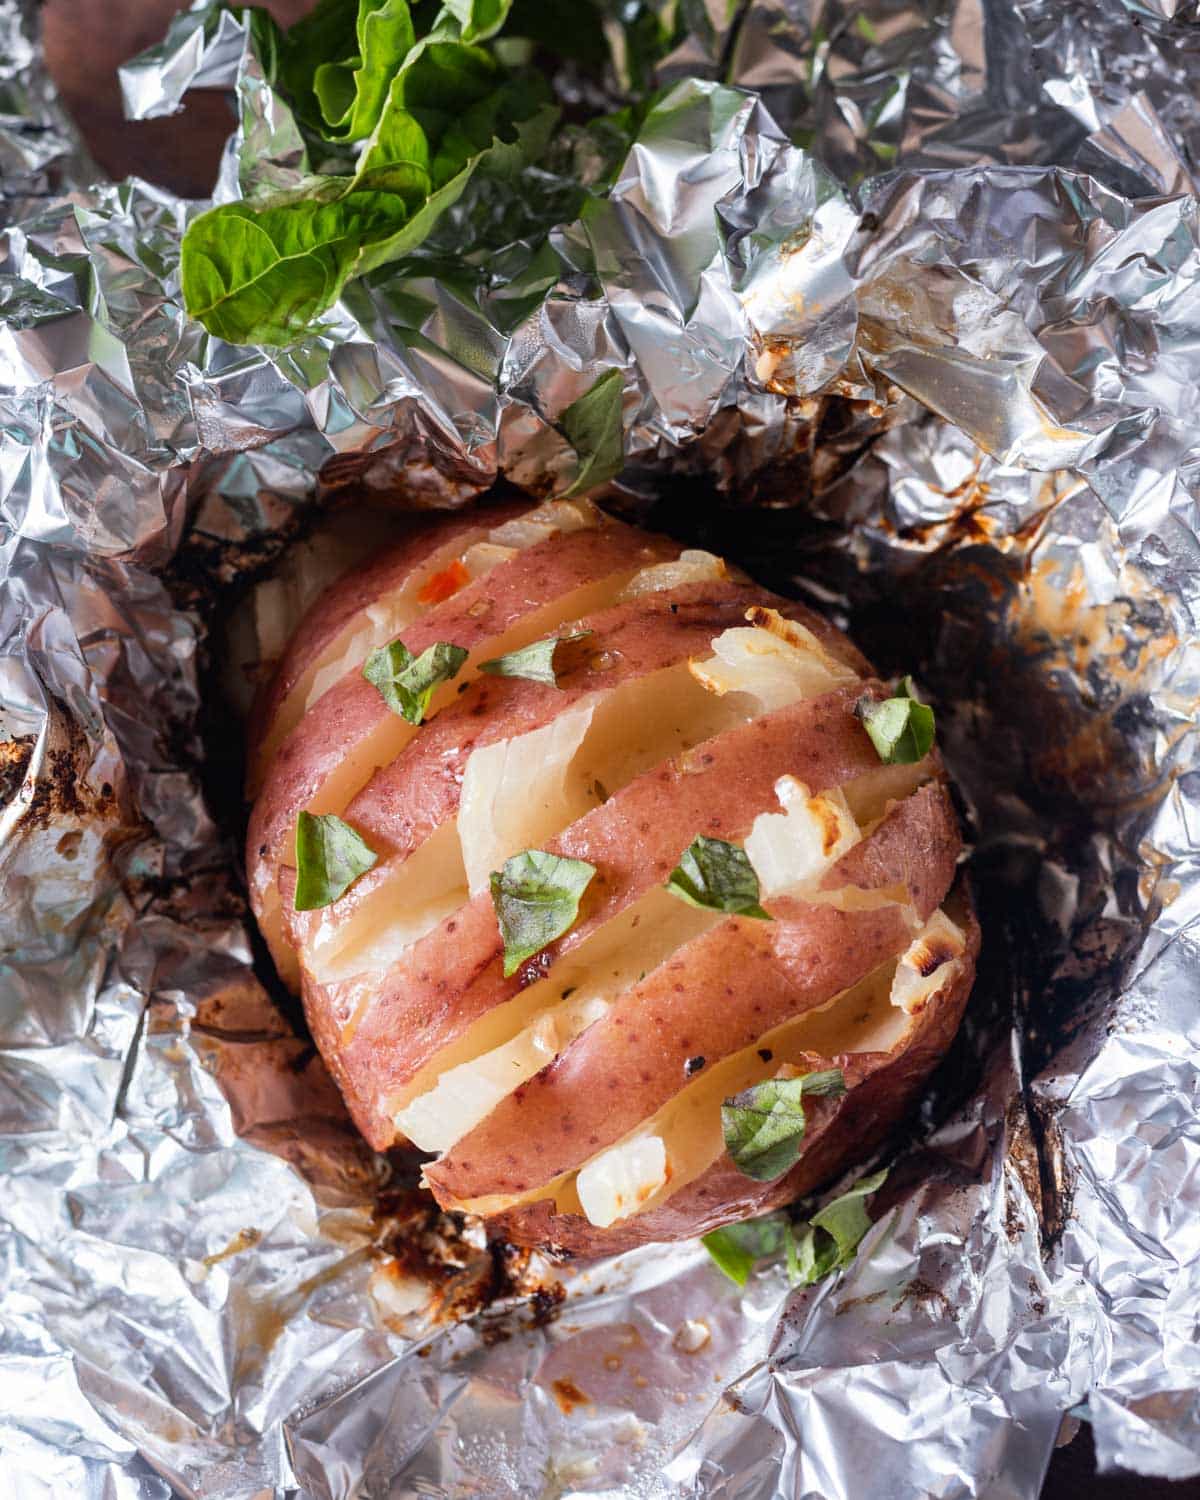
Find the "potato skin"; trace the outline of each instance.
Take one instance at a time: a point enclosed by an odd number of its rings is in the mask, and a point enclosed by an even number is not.
[[[460,696],[430,720],[389,766],[380,769],[349,806],[344,817],[389,861],[400,861],[442,824],[457,815],[465,765],[474,750],[542,728],[588,695],[612,689],[703,652],[714,634],[740,621],[755,591],[737,583],[691,584],[666,596],[617,605],[579,622],[594,633],[582,644],[574,665],[559,673],[557,687],[521,678],[480,676]],[[394,868],[383,860],[338,903],[337,916],[344,921]],[[294,941],[304,938],[304,921],[295,924]]]
[[[468,682],[401,746],[378,691],[353,669],[319,699],[274,753],[251,820],[247,849],[252,904],[279,962],[297,972],[312,1033],[363,1135],[378,1149],[396,1144],[396,1095],[487,1012],[511,999],[666,877],[696,834],[741,841],[759,812],[776,810],[775,782],[792,774],[819,792],[879,769],[879,758],[853,709],[862,695],[887,696],[856,649],[828,621],[738,576],[653,591],[597,611],[584,622],[595,635],[560,656],[558,685],[484,676]],[[297,961],[319,923],[332,930],[352,920],[432,833],[456,818],[468,759],[475,749],[539,729],[583,698],[710,651],[713,637],[743,622],[749,605],[766,606],[802,623],[861,680],[729,729],[633,779],[542,847],[597,867],[574,926],[508,980],[502,975],[502,945],[489,892],[465,903],[385,969],[322,986]],[[912,931],[895,905],[851,910],[787,899],[768,903],[777,921],[723,918],[619,996],[613,1008],[426,1170],[442,1204],[535,1191],[627,1135],[687,1084],[686,1061],[699,1053],[712,1062],[748,1047],[773,1027],[839,993],[906,948]],[[772,1207],[815,1186],[873,1147],[901,1116],[953,1034],[971,984],[978,933],[968,912],[969,950],[893,1052],[813,1059],[812,1067],[841,1066],[851,1087],[845,1098],[815,1101],[803,1157],[781,1181],[762,1185],[742,1176],[725,1156],[658,1206],[604,1229],[536,1202],[496,1215],[493,1227],[518,1243],[554,1244],[580,1255],[604,1254],[656,1239],[681,1239]],[[679,545],[608,520],[532,545],[423,614],[401,633],[411,651],[444,639],[476,652],[549,603],[604,579],[677,557]],[[874,889],[903,884],[921,919],[936,909],[952,882],[962,842],[936,753],[929,782],[897,803],[823,882]],[[402,584],[445,544],[533,508],[519,505],[442,520],[325,592],[295,637],[256,713],[253,745],[272,751],[271,723],[314,659],[373,598]],[[287,854],[296,820],[347,755],[345,816],[380,856],[377,865],[320,915],[290,911],[295,877]]]
[[[265,691],[257,696],[248,729],[248,757],[252,787],[261,783],[265,766],[256,764],[274,719],[300,677],[353,619],[375,600],[401,589],[437,550],[473,532],[494,528],[528,510],[526,501],[480,510],[456,513],[431,522],[415,523],[410,534],[377,558],[335,580],[321,594],[306,615],[303,628],[294,633]]]
[[[700,1055],[710,1064],[753,1045],[762,1034],[845,991],[908,946],[912,935],[898,906],[852,912],[787,898],[765,903],[773,922],[731,917],[689,943],[617,1000],[609,1014],[582,1033],[553,1061],[504,1100],[440,1160],[426,1168],[426,1179],[445,1208],[487,1194],[527,1192],[583,1165],[590,1156],[621,1139],[682,1089],[688,1057]],[[960,844],[952,807],[942,787],[934,782],[896,806],[876,831],[847,854],[822,881],[827,890],[858,882],[868,889],[900,883],[914,864],[920,865],[923,887],[913,900],[922,922],[930,916],[952,884]]]
[[[395,1138],[394,1126],[379,1102],[395,1091],[480,1016],[541,976],[548,963],[571,951],[600,926],[666,877],[697,832],[734,839],[745,836],[757,812],[776,807],[774,784],[783,773],[798,774],[818,791],[876,768],[879,760],[852,708],[859,695],[883,693],[882,685],[867,682],[792,705],[726,732],[634,780],[546,846],[552,852],[586,860],[599,870],[585,897],[579,921],[562,938],[509,980],[502,975],[502,947],[489,895],[482,894],[418,942],[383,978],[372,982],[365,1002],[361,985],[350,981],[324,987],[305,981],[305,1009],[315,1034],[326,1037],[358,1081],[351,1104],[360,1130],[381,1149]],[[348,1039],[342,1031],[361,1005],[363,1014]]]
[[[425,613],[404,632],[404,642],[415,655],[442,639],[472,650],[545,603],[610,572],[651,564],[677,554],[677,546],[663,539],[646,535],[614,520],[555,538],[534,545]],[[258,918],[267,891],[277,881],[281,859],[293,834],[296,817],[351,745],[366,737],[390,712],[376,689],[354,670],[323,695],[282,744],[272,761],[250,819],[245,859],[252,907]]]
[[[725,1153],[694,1181],[655,1207],[601,1230],[582,1216],[554,1214],[551,1200],[539,1200],[488,1218],[488,1232],[516,1244],[549,1247],[584,1258],[616,1254],[652,1241],[666,1242],[694,1238],[726,1224],[761,1215],[809,1194],[876,1150],[908,1113],[934,1068],[945,1054],[958,1028],[974,978],[981,934],[965,887],[956,919],[967,934],[966,951],[947,976],[947,982],[930,999],[901,1043],[890,1052],[853,1054],[828,1058],[805,1055],[804,1070],[840,1067],[844,1073],[848,1091],[837,1100],[813,1100],[811,1122],[794,1168],[773,1182],[761,1183],[743,1175]]]

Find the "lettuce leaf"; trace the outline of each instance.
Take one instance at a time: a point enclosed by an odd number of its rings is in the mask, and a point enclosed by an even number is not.
[[[304,121],[330,139],[361,142],[357,164],[344,174],[310,177],[294,189],[253,200],[220,205],[192,220],[182,242],[181,283],[186,310],[212,333],[234,344],[286,345],[311,332],[350,280],[407,255],[423,242],[482,165],[506,173],[549,137],[552,112],[543,107],[545,92],[509,78],[489,52],[464,37],[489,37],[507,16],[508,0],[484,0],[443,6],[428,36],[417,39],[408,0],[322,0],[309,17],[275,40],[273,73]]]

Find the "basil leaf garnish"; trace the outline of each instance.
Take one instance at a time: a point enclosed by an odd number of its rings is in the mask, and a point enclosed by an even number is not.
[[[490,875],[491,894],[504,947],[504,976],[509,977],[528,959],[571,928],[578,916],[580,898],[597,871],[596,867],[584,861],[562,857],[538,850],[525,850],[507,859],[501,871]]]
[[[559,419],[559,426],[577,453],[578,465],[576,477],[566,493],[567,497],[583,493],[614,477],[624,465],[623,436],[623,404],[624,372],[619,369],[611,369],[598,377],[588,391],[565,409]]]
[[[838,1068],[792,1078],[767,1080],[747,1089],[722,1104],[721,1117],[725,1146],[738,1171],[757,1181],[771,1181],[782,1175],[796,1162],[806,1126],[803,1099],[805,1095],[835,1096],[845,1092],[844,1074]]]
[[[918,700],[910,676],[905,676],[894,697],[880,701],[865,697],[858,700],[854,708],[882,761],[889,764],[911,764],[921,761],[929,752],[934,742],[935,724],[933,709]]]
[[[469,654],[464,648],[445,642],[436,642],[415,658],[399,638],[398,639],[371,652],[363,666],[363,675],[379,692],[388,708],[409,722],[418,725],[422,722],[434,689],[443,682],[451,681],[461,669]]]
[[[701,835],[695,838],[666,882],[666,889],[679,898],[696,907],[766,920],[772,919],[759,903],[760,888],[758,878],[744,849],[737,845]]]
[[[702,1243],[721,1271],[739,1287],[744,1287],[756,1262],[785,1248],[791,1242],[790,1227],[783,1215],[775,1215],[726,1225],[702,1237]]]
[[[808,1285],[851,1262],[872,1221],[866,1211],[865,1200],[882,1186],[888,1174],[886,1168],[861,1180],[845,1193],[831,1201],[805,1224],[795,1226],[793,1247],[788,1256],[789,1279],[795,1284]]]
[[[546,638],[520,649],[480,664],[480,671],[492,675],[526,679],[552,686],[557,686],[554,658],[558,646],[584,639],[593,633],[589,630],[583,630],[566,635]]]
[[[356,879],[375,865],[378,856],[352,827],[337,816],[330,814],[315,815],[302,811],[298,815],[295,834],[295,851],[297,875],[293,902],[295,911],[321,909],[336,901]]]

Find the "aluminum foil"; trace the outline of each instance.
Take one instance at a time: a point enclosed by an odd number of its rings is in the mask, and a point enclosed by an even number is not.
[[[38,66],[32,10],[0,3],[5,206],[0,337],[0,1459],[9,1495],[26,1497],[672,1496],[1035,1495],[1063,1422],[1090,1421],[1101,1463],[1178,1476],[1200,1473],[1197,759],[1197,405],[1200,389],[1195,6],[1167,0],[754,1],[684,7],[690,32],[658,66],[669,94],[604,194],[596,139],[577,132],[514,206],[481,187],[419,256],[352,289],[321,336],[291,351],[230,348],[186,321],[179,304],[176,257],[190,206],[145,183],[93,184]],[[624,371],[627,467],[606,498],[816,598],[846,621],[884,669],[911,669],[933,700],[967,817],[987,943],[968,1022],[891,1174],[881,1216],[846,1274],[800,1293],[768,1267],[739,1295],[692,1245],[650,1250],[581,1270],[512,1255],[423,1206],[399,1163],[366,1152],[262,962],[240,895],[229,746],[237,734],[218,690],[223,622],[237,595],[352,486],[408,507],[465,504],[501,476],[545,494],[569,487],[577,461],[555,418],[609,368]],[[234,15],[198,7],[123,78],[132,114],[169,113],[190,84],[237,87],[240,115],[216,191],[227,198],[302,172],[303,143]],[[575,182],[589,188],[581,213],[538,236]]]

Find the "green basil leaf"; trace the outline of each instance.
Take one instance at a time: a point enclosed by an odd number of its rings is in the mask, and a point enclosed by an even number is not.
[[[512,5],[512,0],[444,0],[443,11],[454,17],[459,26],[461,40],[468,43],[482,41],[493,35],[503,27]]]
[[[679,898],[696,907],[771,921],[770,915],[759,904],[759,881],[748,856],[740,846],[717,839],[697,835],[666,882],[666,889]]]
[[[558,637],[549,637],[520,649],[480,664],[480,671],[493,675],[526,679],[552,686],[558,686],[554,663],[555,652],[559,646],[584,639],[592,634],[592,630],[582,630]]]
[[[911,677],[906,676],[894,696],[886,700],[878,701],[866,697],[859,699],[855,706],[855,712],[863,724],[881,760],[890,764],[911,764],[921,761],[929,752],[934,742],[935,723],[933,710],[916,698]]]
[[[414,212],[430,195],[433,188],[429,142],[424,130],[411,114],[399,107],[386,110],[364,147],[354,181],[356,190],[393,192],[404,198],[407,206]]]
[[[456,677],[469,655],[464,648],[445,642],[436,642],[415,658],[399,638],[373,651],[368,657],[362,669],[363,676],[378,690],[388,708],[412,724],[419,725],[423,720],[435,687]]]
[[[758,1260],[777,1254],[780,1248],[786,1248],[792,1243],[788,1223],[782,1215],[774,1215],[724,1226],[702,1237],[702,1243],[721,1271],[739,1287],[745,1286],[751,1271]]]
[[[515,144],[498,141],[468,160],[455,175],[424,197],[428,186],[443,168],[423,159],[413,116],[388,114],[365,149],[360,178],[308,178],[300,187],[251,206],[247,202],[226,203],[197,216],[182,239],[181,280],[186,311],[215,335],[235,344],[288,345],[312,330],[316,321],[337,299],[348,281],[407,255],[426,240],[442,216],[458,201],[477,169],[511,172],[525,158],[555,112],[542,110],[518,130]]]
[[[832,1200],[806,1223],[795,1227],[795,1253],[789,1257],[789,1277],[794,1284],[808,1285],[851,1262],[872,1222],[866,1210],[865,1200],[882,1186],[888,1174],[887,1168],[862,1179],[844,1194]]]
[[[380,119],[393,80],[417,41],[407,0],[360,0],[355,25],[357,52],[337,60],[320,61],[313,72],[312,85],[328,138],[344,141],[358,141],[369,136]]]
[[[293,905],[295,910],[304,911],[322,908],[337,900],[357,878],[375,865],[378,856],[351,826],[333,814],[314,815],[303,811],[298,814],[295,834],[296,882]]]
[[[611,369],[599,377],[585,394],[569,405],[562,414],[558,424],[578,456],[578,469],[575,479],[565,495],[569,497],[595,487],[617,475],[624,465],[623,397],[624,375],[620,369]]]
[[[561,857],[539,850],[525,850],[508,859],[501,870],[490,875],[491,894],[504,947],[504,976],[509,977],[528,959],[571,928],[578,916],[580,898],[596,873],[596,868],[584,861]]]
[[[806,1126],[803,1099],[805,1095],[839,1095],[845,1091],[844,1075],[838,1068],[787,1079],[772,1079],[753,1086],[722,1103],[721,1116],[725,1147],[738,1170],[757,1181],[771,1181],[782,1175],[796,1162]]]

